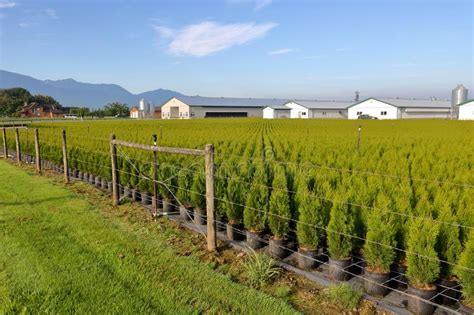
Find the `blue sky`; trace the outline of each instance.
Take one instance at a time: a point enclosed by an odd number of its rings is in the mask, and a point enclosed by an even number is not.
[[[0,0],[0,68],[44,79],[74,78],[79,81],[97,83],[116,83],[135,93],[158,88],[168,88],[190,95],[351,99],[355,90],[360,91],[361,97],[376,96],[427,97],[432,95],[447,98],[455,85],[462,82],[474,96],[473,81],[473,0],[467,0],[249,0],[175,0],[137,1],[87,0]]]

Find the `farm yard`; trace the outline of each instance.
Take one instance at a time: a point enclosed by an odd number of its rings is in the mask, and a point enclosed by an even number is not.
[[[108,183],[111,179],[110,135],[115,134],[117,139],[151,145],[155,133],[159,146],[201,149],[209,143],[215,146],[215,203],[218,225],[226,226],[227,238],[238,241],[244,233],[249,247],[259,249],[268,244],[271,255],[284,259],[290,254],[298,256],[296,265],[303,270],[314,270],[321,265],[329,265],[326,277],[341,282],[360,277],[365,284],[364,289],[372,295],[382,297],[393,292],[405,294],[410,312],[432,313],[436,307],[446,310],[464,311],[474,304],[474,126],[471,122],[437,120],[415,121],[358,121],[223,119],[218,120],[164,121],[143,121],[35,122],[27,129],[19,129],[21,151],[24,156],[35,156],[33,127],[39,130],[41,158],[60,167],[63,158],[61,134],[64,129],[67,137],[69,167],[74,177]],[[204,162],[202,158],[158,153],[157,160],[160,203],[165,212],[177,212],[193,218],[198,225],[205,221],[206,193]],[[153,190],[153,153],[131,148],[118,147],[118,178],[121,189],[121,197],[149,203]],[[10,152],[16,152],[15,130],[9,128],[6,132],[7,145]]]

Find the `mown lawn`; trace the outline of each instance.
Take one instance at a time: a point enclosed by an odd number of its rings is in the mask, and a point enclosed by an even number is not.
[[[195,257],[178,255],[165,240],[167,235],[153,234],[138,225],[128,224],[116,217],[107,215],[79,196],[59,185],[54,185],[50,179],[33,175],[0,160],[0,313],[92,313],[144,313],[167,314],[206,313],[283,314],[295,312],[291,307],[280,300],[232,281]]]

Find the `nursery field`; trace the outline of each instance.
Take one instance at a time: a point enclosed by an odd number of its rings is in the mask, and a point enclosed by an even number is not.
[[[42,158],[61,164],[61,130],[66,129],[71,168],[110,179],[109,137],[113,132],[118,139],[152,145],[152,134],[158,134],[158,145],[202,149],[207,142],[215,146],[216,207],[219,217],[231,226],[243,228],[251,234],[264,235],[281,245],[289,238],[295,238],[300,252],[311,253],[322,247],[327,249],[331,260],[349,261],[351,257],[363,257],[367,273],[387,274],[395,266],[406,267],[406,275],[411,285],[421,290],[432,290],[442,279],[462,283],[465,304],[474,304],[474,173],[474,126],[471,122],[430,120],[395,121],[264,120],[256,119],[221,119],[217,120],[159,121],[104,121],[32,123],[40,132]],[[178,200],[182,206],[205,209],[204,163],[200,157],[186,157],[158,153],[158,175],[160,197],[164,200]],[[119,148],[119,181],[122,186],[144,192],[152,192],[152,155],[139,150]],[[31,129],[20,131],[22,150],[34,155],[33,133]],[[15,149],[13,130],[8,130],[7,135],[9,149]],[[361,129],[360,146],[356,135],[359,125]]]

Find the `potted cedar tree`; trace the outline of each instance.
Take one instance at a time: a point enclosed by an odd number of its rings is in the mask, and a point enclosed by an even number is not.
[[[366,240],[363,249],[363,255],[367,265],[364,272],[364,287],[367,293],[376,296],[383,296],[387,294],[387,283],[390,278],[390,268],[394,261],[396,256],[395,250],[396,246],[396,237],[397,231],[393,214],[382,210],[387,210],[391,200],[384,194],[380,192],[375,202],[377,210],[372,210],[368,216]]]
[[[190,221],[192,218],[191,187],[193,182],[193,177],[192,170],[182,168],[178,174],[178,183],[177,198],[180,206],[179,207],[180,217],[186,221]]]
[[[352,236],[355,234],[355,218],[351,206],[343,202],[344,198],[340,197],[335,197],[335,201],[331,209],[329,222],[327,230],[327,239],[330,258],[329,259],[329,276],[333,279],[340,281],[348,280],[350,276],[346,269],[351,265],[352,259],[351,255],[354,247]]]
[[[242,225],[244,208],[243,203],[245,202],[244,193],[244,186],[242,182],[237,175],[231,175],[225,192],[224,201],[223,205],[225,209],[228,221],[226,225],[226,232],[228,240],[234,240],[236,241],[241,239],[243,234],[241,231],[242,229]]]
[[[272,183],[272,190],[269,202],[268,217],[268,225],[273,235],[270,239],[269,243],[270,253],[276,257],[283,258],[288,255],[287,244],[287,234],[289,230],[290,210],[290,202],[287,187],[287,181],[284,168],[281,166],[276,166],[274,172],[274,177]]]
[[[438,277],[440,271],[439,260],[435,251],[436,241],[439,231],[438,226],[434,221],[426,220],[427,216],[414,219],[410,224],[407,245],[407,276],[409,280],[409,284],[407,292],[409,293],[408,300],[407,309],[416,314],[432,314],[434,310],[434,306],[424,301],[432,299],[436,293],[436,286],[434,283]]]
[[[474,247],[474,231],[471,231],[466,242],[464,250],[461,255],[459,261],[458,265],[456,268],[456,272],[459,278],[462,288],[462,307],[461,311],[466,314],[474,314]]]
[[[194,175],[192,184],[191,189],[191,198],[192,204],[194,208],[194,214],[193,220],[196,225],[206,225],[206,195],[205,178],[205,174],[203,170],[197,170]]]
[[[246,229],[246,241],[248,246],[254,249],[259,248],[263,246],[262,237],[262,233],[265,228],[266,218],[266,210],[268,202],[268,188],[266,185],[266,178],[263,166],[259,166],[255,171],[252,183],[246,197],[246,201],[244,211],[244,225]]]

